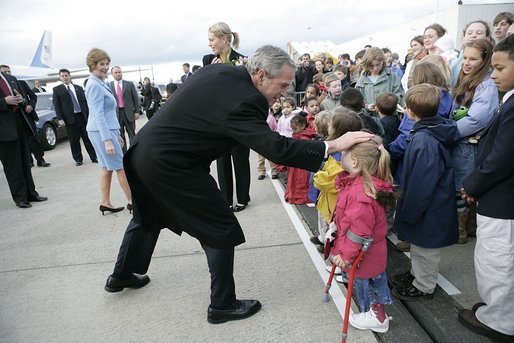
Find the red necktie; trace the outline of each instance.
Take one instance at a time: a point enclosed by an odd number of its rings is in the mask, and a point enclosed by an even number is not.
[[[0,78],[0,87],[6,98],[7,96],[11,96],[13,95],[10,90],[5,80],[1,77]],[[9,105],[12,107],[13,111],[14,112],[16,112],[18,110],[18,106]]]
[[[122,94],[122,90],[120,86],[120,82],[117,82],[116,89],[118,104],[119,108],[124,108],[124,103]]]

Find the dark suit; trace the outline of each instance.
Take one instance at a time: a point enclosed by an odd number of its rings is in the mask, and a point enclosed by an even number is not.
[[[33,87],[32,90],[35,94],[36,93],[46,92],[46,89],[42,87],[36,88],[38,87]]]
[[[235,295],[232,271],[234,247],[246,241],[243,232],[234,214],[229,208],[214,179],[210,173],[209,165],[237,144],[242,144],[271,160],[281,164],[316,171],[324,158],[325,144],[319,141],[295,140],[284,137],[270,130],[266,120],[269,105],[266,99],[254,86],[246,68],[217,64],[202,68],[187,82],[178,89],[171,101],[166,102],[160,111],[160,115],[148,122],[137,134],[131,147],[124,156],[124,166],[133,197],[134,216],[127,228],[120,250],[113,275],[126,275],[130,273],[146,273],[160,230],[166,227],[180,235],[183,231],[198,239],[206,252],[211,274],[211,304],[215,307],[230,304]]]
[[[19,83],[21,87],[22,93],[27,100],[28,104],[34,109],[29,113],[24,112],[33,131],[36,134],[29,136],[29,143],[30,151],[34,156],[39,165],[44,161],[44,150],[42,146],[40,141],[38,140],[36,124],[35,124],[39,119],[35,109],[37,102],[37,96],[34,91],[30,88],[26,82],[20,79]]]
[[[184,83],[186,79],[187,79],[192,76],[192,72],[188,72],[188,73],[181,76],[181,82]]]
[[[233,162],[236,182],[236,202],[243,205],[247,204],[250,200],[250,190],[251,176],[249,160],[250,149],[242,144],[236,144],[232,149],[216,160],[218,183],[224,198],[229,206],[233,205],[233,182],[232,164]],[[203,56],[203,66],[210,65],[216,56],[213,54]],[[232,49],[229,57],[230,61],[238,61],[242,55]]]
[[[140,94],[144,97],[144,107],[146,111],[147,118],[150,120],[160,107],[160,102],[162,98],[159,89],[155,87],[150,84],[144,84]]]
[[[477,209],[477,213],[484,216],[500,219],[514,219],[514,125],[514,96],[511,95],[507,101],[501,106],[499,111],[493,118],[483,136],[479,141],[477,156],[475,161],[476,167],[463,181],[463,187],[468,195],[478,199]]]
[[[75,114],[74,110],[72,100],[68,91],[64,84],[62,84],[53,88],[53,102],[56,113],[57,119],[65,122],[73,158],[77,162],[82,162],[83,158],[80,143],[80,137],[92,161],[96,161],[97,159],[96,154],[87,134],[86,127],[89,111],[83,88],[79,86],[70,83],[70,87],[74,87],[78,102],[82,111]]]
[[[0,88],[0,160],[3,165],[4,172],[6,176],[13,200],[17,203],[22,202],[27,202],[40,195],[36,191],[31,171],[29,145],[28,141],[29,137],[34,134],[27,118],[22,112],[22,104],[15,107],[7,104],[5,100],[6,96],[15,94],[5,94]],[[16,78],[2,73],[5,78],[11,87],[12,91],[16,90],[23,94],[20,86]]]
[[[121,109],[118,99],[116,87],[116,81],[110,82],[112,93],[115,96],[117,104],[117,113],[120,126],[120,133],[124,142],[123,151],[126,152],[127,148],[127,141],[125,135],[125,131],[127,132],[130,144],[135,134],[135,113],[139,113],[140,105],[136,89],[133,83],[121,79],[122,96],[124,105]]]

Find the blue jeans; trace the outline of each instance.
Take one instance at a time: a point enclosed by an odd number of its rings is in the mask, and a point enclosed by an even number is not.
[[[475,161],[477,153],[477,145],[461,141],[457,146],[452,149],[451,154],[452,161],[454,169],[456,191],[459,195],[462,187],[462,182],[471,172],[475,167]]]
[[[383,273],[375,277],[366,279],[358,278],[354,278],[354,291],[356,292],[358,300],[360,312],[365,312],[369,311],[371,304],[382,304],[389,305],[393,303],[388,285],[386,272]]]

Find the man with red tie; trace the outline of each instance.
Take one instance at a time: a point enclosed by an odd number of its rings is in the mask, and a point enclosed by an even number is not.
[[[30,202],[38,202],[45,201],[49,198],[41,196],[36,192],[34,183],[31,172],[29,142],[28,144],[29,136],[34,134],[26,116],[22,112],[25,105],[25,101],[23,96],[20,92],[20,85],[15,77],[0,72],[0,157],[12,197],[16,205],[20,208],[31,208]]]
[[[135,120],[139,119],[139,114],[140,104],[137,91],[133,83],[128,81],[122,80],[122,72],[120,66],[115,66],[110,70],[115,80],[116,81],[110,82],[111,90],[117,101],[117,110],[120,127],[120,134],[124,142],[123,147],[123,152],[126,152],[127,148],[127,141],[125,135],[125,130],[131,143],[135,133]]]

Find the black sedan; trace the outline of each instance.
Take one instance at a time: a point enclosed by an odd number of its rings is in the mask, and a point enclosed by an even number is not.
[[[40,119],[36,123],[37,132],[38,138],[43,146],[44,150],[50,150],[55,148],[58,140],[67,136],[66,128],[63,126],[59,128],[58,122],[52,101],[52,93],[38,93],[37,98],[36,111]]]

